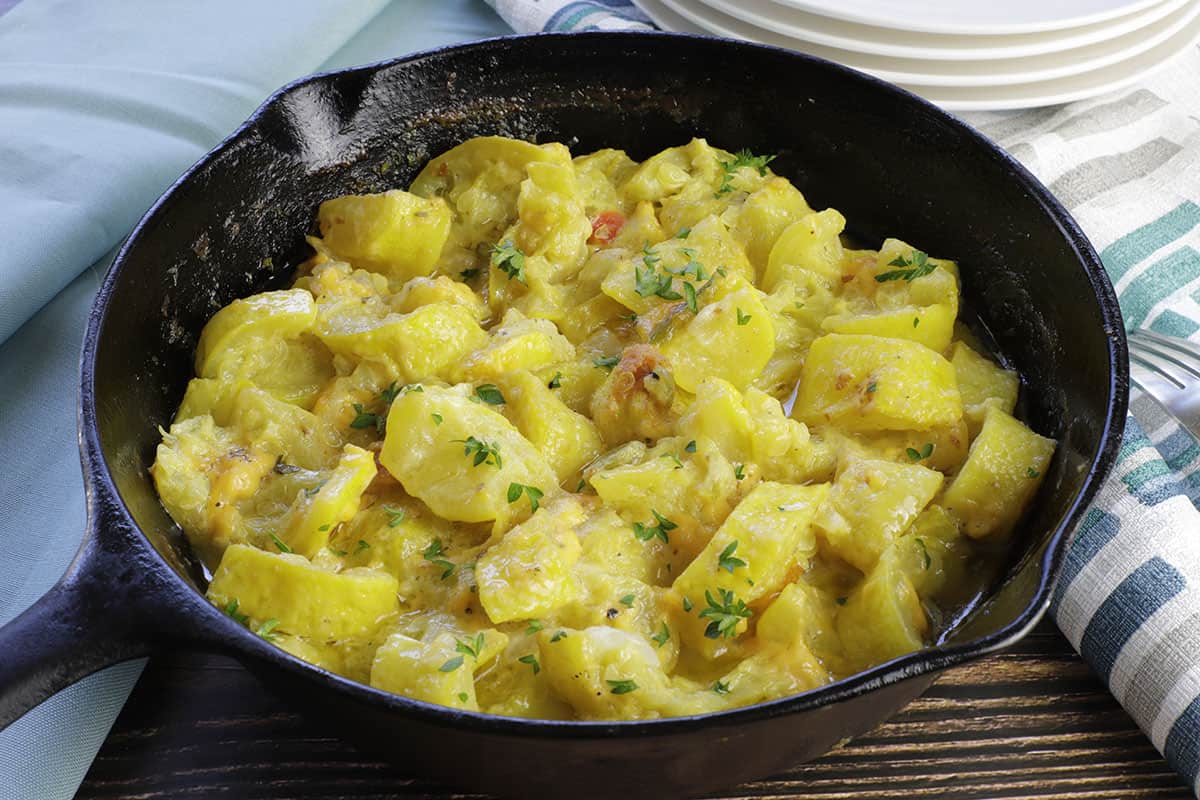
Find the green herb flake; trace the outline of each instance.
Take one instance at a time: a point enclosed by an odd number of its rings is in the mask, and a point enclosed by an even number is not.
[[[848,598],[845,596],[838,596],[834,601],[840,606],[844,606],[846,603]]]
[[[660,539],[665,543],[669,543],[668,531],[678,528],[677,524],[665,517],[655,510],[651,510],[656,522],[655,526],[639,522],[632,523],[635,537],[643,541],[649,541],[656,538]]]
[[[383,403],[390,406],[401,392],[403,388],[398,388],[396,382],[391,382],[388,387],[381,391],[380,398]]]
[[[547,387],[551,389],[558,389],[561,385],[561,380],[563,376],[559,370],[552,379],[548,382]]]
[[[1027,477],[1031,479],[1035,479],[1040,476],[1040,472],[1036,469],[1032,467],[1028,467],[1026,471]]]
[[[358,555],[367,550],[370,549],[371,546],[367,541],[360,539],[357,543],[356,547],[354,551],[354,555]]]
[[[912,326],[913,328],[917,328],[919,326],[920,322],[920,318],[918,317],[914,317],[913,320]]]
[[[719,695],[724,695],[729,694],[731,690],[729,685],[717,679],[712,686],[712,691]]]
[[[685,612],[690,612],[694,606],[692,602],[687,596],[682,598],[682,607]]]
[[[275,618],[270,618],[264,622],[255,630],[255,634],[261,638],[269,642],[274,642],[276,638],[276,634],[272,632],[279,624],[279,620]]]
[[[359,403],[353,403],[352,407],[356,415],[350,423],[350,427],[354,429],[365,429],[373,427],[380,431],[385,424],[385,417],[366,411],[363,405]]]
[[[686,240],[690,234],[692,229],[689,227],[684,227],[673,237],[677,239],[682,239]]]
[[[906,454],[911,461],[915,462],[927,459],[932,455],[934,448],[933,443],[926,443],[919,451],[911,447],[906,448]]]
[[[332,525],[327,523],[318,527],[318,531],[323,532],[329,531]]]
[[[737,173],[741,168],[748,167],[756,169],[761,177],[767,174],[767,165],[775,159],[775,155],[754,156],[749,149],[743,149],[735,153],[733,159],[726,161],[717,159],[724,172],[721,183],[715,193],[718,197],[733,190],[732,182]]]
[[[708,606],[701,610],[699,616],[711,620],[706,628],[704,636],[711,639],[732,638],[737,634],[737,627],[741,620],[749,618],[752,613],[743,600],[737,599],[733,592],[720,587],[716,598],[711,591],[706,590],[705,597]]]
[[[348,555],[348,551],[343,550],[336,548],[331,544],[326,546],[329,552],[335,556],[342,557]]]
[[[925,543],[921,537],[915,537],[914,540],[916,544],[920,547],[921,554],[923,558],[923,569],[928,570],[931,565],[931,558]]]
[[[523,493],[528,496],[531,507],[531,512],[536,512],[539,507],[539,501],[544,495],[543,491],[535,487],[514,482],[509,485],[507,492],[507,501],[511,504],[517,502]]]
[[[615,695],[621,695],[633,692],[639,688],[637,683],[632,679],[628,679],[614,680],[610,679],[606,681],[611,688],[611,693]]]
[[[553,635],[550,640],[550,643],[555,643],[567,637],[567,635],[565,631],[560,630]]]
[[[222,610],[225,614],[236,622],[242,625],[246,625],[248,621],[248,616],[239,611],[239,600],[233,597]]]
[[[739,306],[736,310],[736,324],[739,326],[745,326],[752,319],[752,315],[744,313]]]
[[[691,440],[684,446],[684,451],[688,453],[697,453],[697,445],[696,440]]]
[[[434,538],[423,552],[423,558],[428,562],[442,569],[443,571],[440,577],[444,580],[454,572],[456,565],[444,557],[445,553],[443,544],[439,538]]]
[[[747,562],[735,556],[734,553],[738,546],[739,542],[735,540],[728,545],[720,554],[718,558],[718,569],[724,569],[732,574],[736,568],[746,566]]]
[[[541,670],[539,662],[534,654],[528,654],[517,659],[519,662],[527,664],[531,666],[534,675],[537,675]]]
[[[464,444],[464,455],[473,456],[473,466],[485,465],[495,465],[498,469],[502,467],[502,461],[499,449],[499,445],[480,440],[473,436],[451,441]]]
[[[535,619],[529,621],[525,632],[527,635],[531,635],[535,634],[543,629],[543,623],[539,620]]]
[[[683,469],[683,463],[676,454],[672,453],[665,453],[660,457],[672,459],[675,465],[675,469]]]
[[[630,593],[623,596],[618,601],[623,605],[627,607],[632,607],[633,603],[635,602],[636,598],[635,594]]]
[[[268,535],[271,540],[280,552],[289,554],[293,552],[292,548],[288,545],[274,533],[271,531]]]
[[[385,513],[388,517],[387,527],[394,528],[403,523],[406,517],[406,510],[402,508],[386,505],[382,507]]]
[[[471,280],[480,274],[482,270],[478,267],[463,269],[460,273],[460,280],[465,282]]]
[[[670,630],[666,622],[663,622],[659,632],[650,637],[657,647],[661,648],[663,646],[670,640],[671,636]]]
[[[432,413],[431,417],[435,425],[439,426],[443,423],[444,419],[442,414],[436,413]]]
[[[687,308],[694,314],[698,313],[699,309],[696,289],[692,283],[684,281],[683,285],[685,301]]]
[[[465,641],[461,640],[457,641],[455,646],[456,652],[471,656],[477,661],[483,649],[485,642],[485,634],[480,632],[474,638]]]
[[[931,273],[937,268],[937,264],[928,260],[928,256],[925,252],[914,249],[908,259],[898,256],[887,265],[901,268],[884,272],[875,276],[875,280],[880,283],[898,280],[902,280],[910,282]]]
[[[464,661],[463,656],[459,655],[449,659],[439,667],[439,671],[445,673],[452,672],[461,667]]]
[[[607,371],[611,371],[613,367],[619,363],[620,358],[616,356],[595,358],[592,363],[597,367]]]
[[[525,263],[525,254],[515,246],[511,240],[507,240],[494,246],[491,253],[490,263],[507,275],[510,280],[515,280],[528,284],[524,273]]]
[[[469,699],[469,695],[465,692],[460,692],[457,696],[460,701],[466,703]]]
[[[734,474],[736,479],[740,481],[745,478],[745,464],[736,464],[734,470]]]
[[[482,384],[475,389],[475,395],[484,403],[491,405],[502,405],[506,402],[504,397],[500,390],[493,384]]]
[[[871,382],[867,387],[866,391],[869,393],[875,393],[878,387],[876,382]]]

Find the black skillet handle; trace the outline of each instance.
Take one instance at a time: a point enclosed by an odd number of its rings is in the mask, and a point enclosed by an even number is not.
[[[64,576],[35,604],[0,629],[0,730],[58,691],[111,664],[147,655],[174,637],[163,632],[180,632],[181,615],[164,596],[161,566],[150,559],[145,540],[135,543],[129,531],[97,521],[94,506],[87,536]]]

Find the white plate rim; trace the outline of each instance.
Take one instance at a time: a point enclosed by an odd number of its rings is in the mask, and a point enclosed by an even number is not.
[[[902,84],[901,88],[919,95],[947,110],[958,112],[1015,110],[1055,105],[1089,98],[1116,91],[1137,82],[1162,66],[1200,38],[1193,29],[1191,41],[1179,34],[1180,41],[1161,44],[1153,60],[1117,78],[1108,78],[1092,74],[1076,75],[1071,78],[1007,87],[990,87],[990,96],[970,100],[956,96],[958,90],[952,88]],[[710,36],[713,35],[671,10],[659,0],[635,0],[660,28]],[[1093,80],[1085,85],[1069,85],[1089,78]],[[1096,71],[1107,73],[1113,70],[1113,66]],[[1146,57],[1151,54],[1143,53],[1138,58]]]
[[[928,60],[992,60],[1030,57],[1094,44],[1129,33],[1154,23],[1179,9],[1192,0],[1160,0],[1151,7],[1107,22],[1056,31],[990,36],[986,35],[966,36],[905,31],[833,18],[780,4],[774,0],[701,0],[705,4],[758,27],[774,29],[786,35],[812,43],[875,55]]]
[[[1056,62],[1040,69],[1020,72],[989,72],[985,61],[972,61],[975,71],[966,75],[956,71],[922,72],[922,60],[906,59],[911,64],[893,63],[899,60],[827,47],[797,40],[775,31],[760,28],[704,4],[708,0],[660,0],[664,5],[707,31],[730,38],[750,40],[801,51],[857,69],[897,84],[914,84],[930,87],[979,88],[1023,84],[1059,79],[1096,70],[1130,59],[1169,39],[1180,30],[1195,21],[1200,12],[1200,0],[1153,25],[1156,29],[1143,39],[1138,32],[1125,35],[1126,43],[1121,49],[1078,61],[1064,61],[1062,52],[1039,57]],[[925,62],[925,69],[946,67],[948,62]],[[1002,59],[997,66],[1011,62]]]
[[[822,15],[854,22],[917,32],[965,35],[995,35],[1043,32],[1105,22],[1126,14],[1132,14],[1151,6],[1159,0],[1130,0],[1122,5],[1101,11],[1038,21],[976,24],[926,21],[922,23],[909,19],[894,17],[885,19],[876,14],[846,8],[843,2],[831,2],[827,0],[774,0],[780,4]],[[1047,4],[1053,5],[1053,0],[1047,0]],[[963,0],[968,3],[978,0]]]

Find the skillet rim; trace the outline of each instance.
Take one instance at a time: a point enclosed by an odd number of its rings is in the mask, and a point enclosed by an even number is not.
[[[160,572],[180,590],[200,601],[189,605],[205,609],[203,619],[190,618],[195,640],[214,641],[241,656],[263,661],[330,689],[432,725],[455,728],[466,724],[481,733],[534,738],[546,736],[589,739],[623,736],[670,736],[708,726],[731,726],[757,722],[837,704],[893,684],[937,672],[999,650],[1021,639],[1039,622],[1049,606],[1070,536],[1116,461],[1127,412],[1129,376],[1126,334],[1115,291],[1096,251],[1066,208],[1021,164],[968,123],[907,90],[835,62],[784,48],[725,38],[672,32],[632,30],[540,33],[502,36],[433,48],[355,67],[318,73],[292,81],[272,93],[241,125],[193,164],[155,200],[120,247],[90,309],[80,363],[79,434],[90,516],[99,506],[120,510],[120,520],[104,519],[97,528],[118,524],[130,533],[129,542],[153,555]],[[1107,410],[1098,450],[1087,468],[1082,487],[1045,543],[1033,598],[1011,622],[991,634],[955,644],[934,645],[804,693],[719,712],[647,720],[601,721],[529,719],[453,709],[386,692],[329,672],[284,652],[228,618],[175,572],[137,524],[116,487],[99,438],[95,391],[96,359],[114,288],[142,233],[178,190],[250,135],[265,115],[288,94],[309,86],[332,82],[346,75],[364,75],[426,59],[453,58],[462,53],[537,46],[541,41],[618,40],[631,37],[687,41],[698,47],[759,51],[794,60],[805,67],[829,71],[897,96],[950,127],[993,160],[1036,201],[1068,243],[1093,290],[1104,325],[1109,357]],[[107,502],[97,502],[96,493],[105,494]]]

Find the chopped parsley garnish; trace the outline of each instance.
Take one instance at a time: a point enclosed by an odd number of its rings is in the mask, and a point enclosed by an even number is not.
[[[1032,467],[1028,467],[1026,471],[1027,477],[1031,479],[1036,479],[1041,474],[1038,470]]]
[[[551,637],[550,642],[555,643],[567,637],[566,632],[561,630],[557,632]]]
[[[926,571],[931,567],[931,558],[925,543],[923,539],[915,536],[914,541],[920,548],[923,559],[923,566]]]
[[[915,317],[914,316],[912,325],[914,329],[915,328],[919,326],[920,322],[920,318],[919,317]]]
[[[561,387],[561,380],[563,376],[559,370],[552,379],[548,382],[547,387],[551,389],[555,389]]]
[[[336,548],[331,544],[326,546],[331,554],[340,557],[348,555],[348,551],[343,550]]]
[[[457,695],[460,702],[467,702],[470,696],[465,692],[461,692]]]
[[[738,326],[744,326],[752,319],[752,315],[744,313],[739,306],[736,310],[736,322]]]
[[[292,548],[288,545],[274,533],[270,531],[269,537],[274,544],[281,553],[291,553],[293,552]]]
[[[540,665],[535,655],[533,654],[528,654],[517,659],[521,663],[529,664],[532,668],[533,674],[536,675],[540,672]]]
[[[649,541],[655,538],[659,538],[665,543],[669,543],[667,532],[678,527],[677,524],[665,517],[655,510],[651,510],[657,524],[649,525],[639,522],[633,523],[633,531],[636,538],[643,541]]]
[[[695,440],[691,440],[684,446],[684,451],[688,453],[695,453],[697,450],[697,444]]]
[[[544,495],[543,491],[535,487],[513,482],[509,486],[507,492],[507,499],[510,504],[517,502],[523,493],[529,498],[531,508],[531,512],[536,512],[539,507],[539,501]]]
[[[634,603],[636,598],[635,594],[630,593],[623,596],[618,601],[623,605],[627,607],[632,607],[633,603]]]
[[[929,274],[937,268],[937,264],[929,261],[926,252],[914,249],[911,254],[911,258],[907,259],[902,256],[898,256],[887,265],[901,268],[884,272],[875,276],[875,280],[880,283],[897,280],[911,281]]]
[[[453,573],[456,567],[454,563],[444,558],[444,550],[442,542],[439,538],[434,538],[423,552],[423,559],[436,566],[442,568],[441,579],[445,579]]]
[[[304,489],[303,494],[307,497],[313,497],[318,494],[320,490],[324,485],[327,482],[323,480],[314,486]]]
[[[524,272],[525,262],[525,254],[515,246],[511,240],[506,240],[505,242],[495,245],[492,250],[490,263],[506,274],[510,280],[514,279],[527,284],[526,276]]]
[[[354,551],[354,555],[358,555],[366,550],[370,549],[371,545],[364,540],[360,539],[357,543],[356,547]]]
[[[239,600],[233,597],[226,605],[223,610],[225,614],[238,623],[244,625],[247,623],[248,619],[247,615],[239,611]]]
[[[282,456],[279,456],[273,468],[274,473],[281,475],[292,474],[302,471],[300,467],[288,464],[284,462]]]
[[[724,695],[729,694],[731,690],[729,685],[717,679],[712,686],[712,691],[719,695]]]
[[[473,640],[460,640],[456,642],[456,652],[471,656],[475,659],[478,660],[485,643],[485,634],[481,632],[475,636]]]
[[[391,506],[383,506],[382,508],[389,518],[387,524],[388,528],[394,528],[402,524],[406,517],[406,513],[405,509]]]
[[[279,624],[279,620],[275,618],[270,618],[264,622],[255,630],[255,634],[261,638],[269,642],[274,642],[276,638],[276,634],[272,633]]]
[[[482,384],[476,388],[475,393],[479,400],[489,405],[501,405],[505,404],[505,398],[499,389],[493,384]]]
[[[719,600],[706,590],[705,597],[708,606],[699,612],[699,617],[711,619],[705,631],[705,636],[710,639],[731,638],[736,635],[736,629],[741,620],[749,618],[752,613],[743,600],[736,598],[733,592],[722,588],[717,589]]]
[[[736,479],[740,481],[745,478],[745,464],[736,464],[734,470],[734,474]]]
[[[929,458],[932,454],[934,449],[933,443],[926,443],[919,451],[911,447],[906,448],[906,454],[911,461],[915,462]]]
[[[871,382],[867,387],[866,391],[869,393],[875,393],[878,387],[876,382]]]
[[[402,388],[398,388],[396,382],[393,382],[380,393],[380,398],[383,403],[390,406],[395,399],[403,390]]]
[[[366,411],[364,406],[359,403],[353,403],[352,407],[356,415],[350,423],[350,427],[354,429],[364,429],[374,427],[381,434],[384,432],[386,424],[386,416]]]
[[[686,596],[682,598],[682,607],[685,612],[690,612],[693,607],[693,602]]]
[[[619,363],[620,358],[616,356],[611,356],[607,357],[594,358],[593,363],[596,367],[611,371],[613,367]]]
[[[439,667],[439,671],[444,673],[453,671],[461,667],[464,661],[463,656],[459,655],[449,659]]]
[[[498,468],[502,467],[502,461],[499,449],[499,445],[480,440],[473,436],[467,437],[469,438],[451,441],[464,444],[464,455],[473,456],[473,466],[479,466],[484,464],[493,465]]]
[[[728,545],[720,554],[718,558],[718,569],[724,569],[732,574],[736,568],[746,566],[747,562],[733,555],[738,546],[739,542],[735,540]]]
[[[615,695],[621,695],[633,692],[639,688],[637,683],[632,679],[610,680],[606,682],[611,688],[611,693]]]
[[[693,284],[689,282],[683,282],[685,300],[687,308],[694,314],[698,313],[698,306],[697,293]]]
[[[681,239],[687,239],[691,232],[691,227],[683,227],[675,236],[674,238]]]
[[[329,531],[332,525],[328,523],[318,527],[318,531],[323,532]]]
[[[651,636],[651,640],[655,643],[656,647],[662,648],[670,639],[671,635],[670,630],[666,622],[663,622],[660,630],[656,635]]]
[[[716,192],[717,197],[733,189],[732,182],[738,170],[744,167],[755,168],[760,176],[765,176],[767,171],[767,165],[775,159],[774,155],[755,156],[747,149],[743,149],[734,154],[734,158],[728,161],[718,160],[718,162],[724,170],[722,181]]]
[[[535,619],[529,621],[528,625],[525,632],[528,635],[532,635],[543,630],[543,625],[540,620]]]
[[[667,300],[679,300],[682,296],[672,288],[673,280],[672,275],[665,273],[660,273],[652,266],[648,265],[645,267],[635,266],[635,292],[642,297],[657,296]]]

